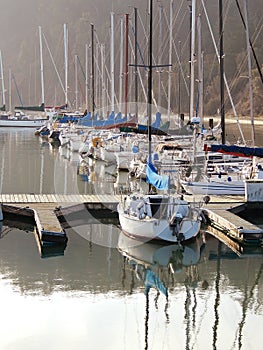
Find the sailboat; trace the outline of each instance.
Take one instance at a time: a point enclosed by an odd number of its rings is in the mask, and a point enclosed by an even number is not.
[[[120,225],[123,232],[128,235],[135,238],[145,240],[160,240],[168,242],[179,243],[189,240],[198,235],[200,229],[201,223],[200,207],[196,206],[196,203],[188,203],[182,196],[178,197],[172,196],[170,193],[166,194],[152,193],[152,186],[161,191],[169,191],[170,183],[168,175],[159,175],[153,165],[151,159],[151,128],[148,129],[148,142],[149,146],[148,153],[148,159],[146,173],[146,180],[149,184],[149,193],[145,195],[140,193],[125,196],[118,206],[118,210]],[[148,70],[148,125],[151,126],[152,80],[152,14],[153,2],[150,0],[150,18]]]
[[[47,118],[37,117],[32,116],[24,113],[24,111],[39,112],[44,112],[44,106],[43,83],[43,73],[42,50],[42,44],[40,40],[41,46],[40,44],[41,72],[41,82],[42,98],[42,102],[40,106],[27,106],[29,107],[23,106],[15,107],[15,114],[5,113],[0,114],[0,127],[27,127],[38,128],[46,124],[48,120]],[[1,75],[2,91],[2,95],[3,105],[2,110],[5,111],[5,94],[4,79],[3,70],[2,55],[0,50],[0,63]]]

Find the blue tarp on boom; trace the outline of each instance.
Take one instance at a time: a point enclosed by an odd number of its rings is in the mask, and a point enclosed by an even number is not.
[[[257,147],[251,147],[234,145],[230,145],[230,146],[223,144],[219,145],[214,144],[207,148],[207,150],[214,152],[218,152],[222,153],[231,154],[239,156],[252,157],[254,156],[263,158],[263,148]]]
[[[149,162],[147,163],[146,172],[146,182],[151,184],[160,190],[168,190],[170,186],[170,181],[169,176],[165,175],[158,175],[156,170],[153,164]]]

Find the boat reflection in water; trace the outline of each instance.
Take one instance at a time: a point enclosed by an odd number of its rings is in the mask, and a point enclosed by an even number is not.
[[[119,252],[124,256],[124,270],[127,269],[134,271],[135,277],[144,284],[144,291],[146,299],[145,310],[145,349],[149,349],[149,337],[150,299],[150,289],[156,290],[157,293],[154,299],[155,309],[158,309],[158,299],[161,294],[165,296],[166,300],[164,311],[167,324],[171,321],[168,313],[169,305],[169,288],[174,287],[174,275],[181,272],[185,268],[186,270],[190,269],[187,273],[187,277],[185,280],[185,285],[195,285],[198,279],[198,274],[195,269],[200,260],[205,245],[202,237],[196,238],[184,245],[173,244],[165,245],[158,244],[154,242],[148,242],[144,243],[140,240],[136,240],[127,236],[121,232],[119,236],[118,247]],[[131,292],[133,292],[133,283],[131,286]],[[189,337],[189,331],[187,331],[187,340]],[[122,276],[126,276],[125,272]]]
[[[182,269],[184,265],[185,267],[195,265],[199,262],[204,244],[202,237],[196,238],[187,244],[182,245],[174,244],[163,244],[152,242],[143,243],[142,241],[127,236],[121,232],[119,236],[118,248],[122,255],[128,260],[131,265],[141,266],[146,269],[154,269],[167,268],[173,273],[183,270]]]
[[[168,297],[168,288],[172,280],[171,275],[182,271],[183,268],[194,266],[199,263],[204,246],[204,244],[201,237],[195,239],[186,245],[171,244],[169,245],[163,245],[152,242],[142,243],[142,241],[127,237],[122,231],[119,236],[118,247],[119,252],[123,255],[126,266],[128,266],[135,271],[136,277],[145,283],[145,292],[147,295],[152,286],[167,297]]]

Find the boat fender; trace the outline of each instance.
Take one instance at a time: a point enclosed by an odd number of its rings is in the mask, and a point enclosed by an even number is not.
[[[208,204],[210,200],[210,196],[207,195],[203,197],[203,200],[205,204]]]
[[[230,176],[227,178],[228,182],[231,182],[232,180],[231,176]]]

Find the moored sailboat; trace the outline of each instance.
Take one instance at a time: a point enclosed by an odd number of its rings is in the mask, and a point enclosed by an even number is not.
[[[123,200],[118,206],[119,221],[123,232],[132,237],[145,240],[160,240],[168,242],[178,243],[189,240],[198,235],[201,224],[201,217],[199,209],[194,203],[190,204],[181,197],[176,197],[169,194],[164,194],[152,193],[151,188],[153,185],[156,189],[165,191],[169,190],[170,181],[168,175],[158,175],[156,170],[153,165],[151,159],[151,127],[151,123],[152,83],[152,9],[153,5],[152,0],[150,2],[150,21],[148,69],[148,114],[148,142],[149,146],[148,153],[148,158],[146,173],[146,180],[149,184],[149,194],[134,194],[125,196]]]

